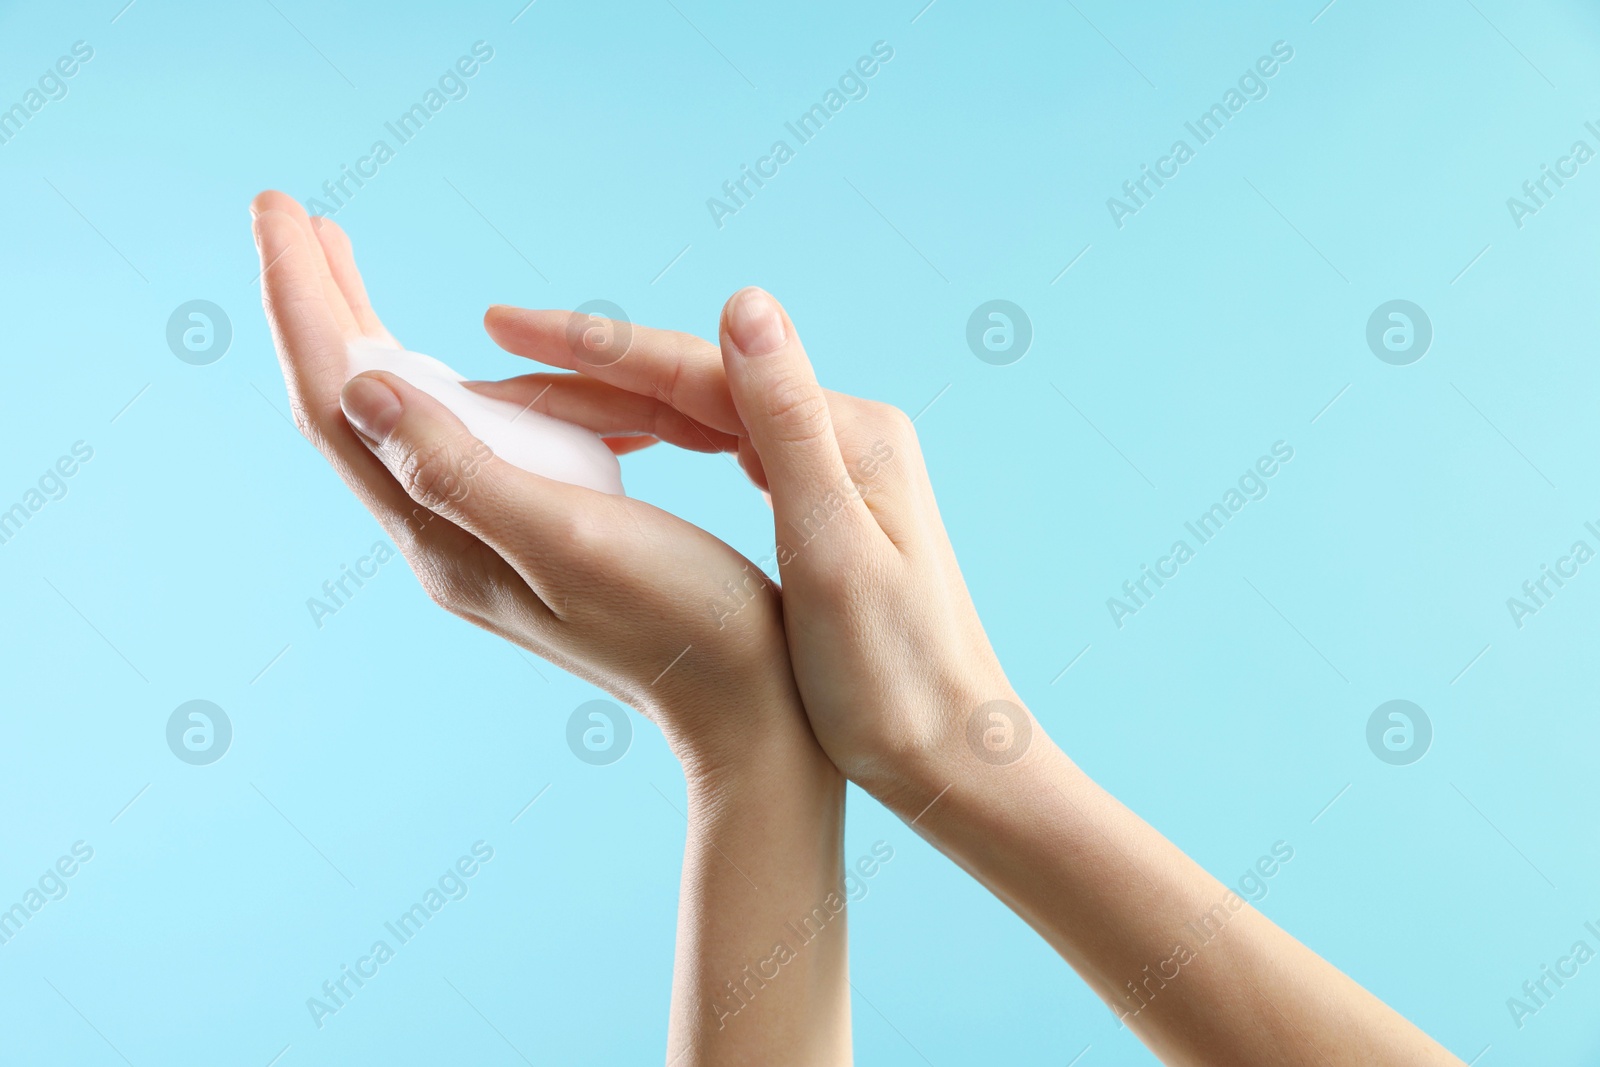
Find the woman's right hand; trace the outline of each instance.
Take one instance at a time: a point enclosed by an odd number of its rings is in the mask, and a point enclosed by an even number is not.
[[[772,500],[787,641],[795,676],[816,738],[842,772],[897,810],[912,815],[959,772],[985,769],[972,755],[965,738],[975,716],[989,737],[1027,738],[1034,732],[983,631],[941,521],[910,419],[894,407],[821,389],[791,320],[769,294],[749,287],[728,300],[721,318],[721,348],[689,335],[634,326],[626,358],[592,363],[574,357],[563,336],[565,313],[496,307],[485,320],[492,338],[512,352],[579,372],[610,391],[596,402],[628,405],[646,397],[667,403],[701,426],[737,437],[741,465]],[[1011,717],[1009,724],[991,720],[991,713]]]
[[[766,292],[746,288],[723,308],[720,346],[636,327],[629,358],[605,368],[576,368],[619,389],[661,398],[709,426],[738,435],[741,461],[754,480],[769,490],[775,515],[785,628],[794,671],[813,730],[840,770],[872,792],[1039,931],[1138,1036],[1167,1063],[1398,1065],[1446,1065],[1460,1062],[1364,989],[1281,930],[1093,782],[1039,728],[1007,682],[976,615],[946,536],[909,419],[891,407],[827,392],[819,387],[791,321]],[[534,358],[563,360],[549,337],[553,313],[496,310],[487,323],[500,344]]]
[[[792,320],[771,295],[753,286],[734,295],[724,307],[720,329],[721,358],[729,390],[773,505],[788,643],[798,685],[818,740],[844,773],[897,809],[914,811],[929,800],[929,784],[954,781],[957,764],[970,758],[967,737],[975,717],[987,732],[995,724],[1013,740],[1033,732],[984,632],[941,520],[912,421],[894,406],[825,391],[818,383]],[[995,713],[1010,719],[1004,725],[990,722]]]

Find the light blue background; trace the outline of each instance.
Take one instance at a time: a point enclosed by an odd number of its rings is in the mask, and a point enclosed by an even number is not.
[[[1042,723],[1093,775],[1227,882],[1281,839],[1296,849],[1259,907],[1462,1056],[1484,1064],[1597,1062],[1600,963],[1591,964],[1519,1031],[1504,1003],[1600,919],[1595,655],[1600,575],[1586,570],[1519,631],[1504,601],[1599,519],[1595,284],[1599,161],[1518,230],[1505,201],[1600,119],[1594,5],[1474,0],[1179,4],[824,3],[774,11],[710,0],[349,5],[111,1],[0,7],[0,105],[9,105],[79,39],[95,56],[0,153],[6,221],[0,340],[7,371],[0,507],[10,506],[78,439],[95,457],[0,552],[6,737],[0,755],[0,907],[16,899],[78,839],[96,855],[0,954],[0,1062],[173,1064],[534,1063],[640,1063],[663,1059],[680,849],[682,776],[658,734],[643,720],[623,761],[591,768],[566,749],[564,721],[594,690],[435,609],[397,559],[319,631],[304,603],[381,534],[292,426],[258,298],[246,203],[265,186],[310,198],[480,38],[495,58],[342,212],[379,310],[400,339],[480,377],[521,372],[478,327],[491,301],[561,308],[609,298],[640,321],[710,334],[727,294],[757,282],[786,300],[827,383],[913,411],[951,535],[999,653]],[[896,854],[850,912],[857,1054],[862,1063],[1146,1064],[1150,1057],[1028,928],[869,799],[852,792],[846,855],[887,840]],[[628,489],[708,527],[756,559],[771,549],[770,516],[724,459],[657,449],[625,462]],[[319,1032],[304,1003],[478,839],[496,849],[464,900],[450,905]],[[1296,450],[1270,487],[1120,631],[1104,604],[1278,439]],[[1257,100],[1120,231],[1104,203],[1280,39],[1296,52]],[[895,58],[720,231],[704,204],[881,39]],[[1421,363],[1389,367],[1365,347],[1367,315],[1393,297],[1422,304],[1437,334]],[[236,735],[221,763],[191,768],[165,748],[166,717],[193,697],[223,705]],[[1036,339],[1015,366],[980,363],[963,340],[970,310],[997,296],[1027,309]],[[1365,747],[1367,715],[1393,697],[1425,707],[1436,737],[1421,763],[1389,767]],[[195,297],[222,305],[236,334],[220,363],[190,367],[165,347],[168,314]]]

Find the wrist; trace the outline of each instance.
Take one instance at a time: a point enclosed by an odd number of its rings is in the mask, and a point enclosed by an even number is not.
[[[703,738],[681,750],[687,790],[687,821],[670,1047],[681,1061],[703,1063],[791,1062],[849,1063],[849,988],[847,980],[842,853],[845,799],[844,778],[818,747],[798,700],[781,692],[765,697],[780,703],[712,709],[735,727],[732,740]]]
[[[740,688],[734,698],[686,710],[689,714],[666,713],[663,721],[696,723],[694,728],[670,731],[667,739],[684,772],[689,800],[692,805],[716,803],[721,798],[836,785],[842,787],[842,778],[817,743],[789,671]]]
[[[945,700],[939,714],[928,719],[934,726],[910,743],[898,746],[883,763],[883,772],[870,784],[860,784],[908,822],[917,819],[936,799],[940,804],[956,791],[966,796],[1014,787],[1043,760],[1062,755],[1020,698],[1002,675],[945,689],[951,696]]]
[[[776,724],[749,732],[730,745],[704,746],[681,755],[689,806],[713,819],[736,813],[741,819],[756,812],[803,806],[805,800],[835,793],[842,797],[845,779],[815,741],[803,714],[797,706],[797,720],[788,724]]]

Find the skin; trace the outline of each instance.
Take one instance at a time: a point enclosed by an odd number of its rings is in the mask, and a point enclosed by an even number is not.
[[[311,224],[289,198],[267,193],[254,206],[267,303],[298,423],[396,539],[432,596],[451,610],[593,681],[658,721],[686,767],[691,809],[669,1053],[678,1062],[849,1062],[843,919],[760,984],[744,968],[770,955],[766,939],[839,888],[842,798],[827,759],[888,805],[1034,926],[1165,1063],[1448,1064],[1460,1061],[1233,894],[1089,779],[1051,742],[1008,683],[973,609],[942,526],[910,422],[896,409],[820,390],[790,319],[762,292],[746,289],[724,308],[720,349],[686,335],[634,329],[632,347],[617,355],[602,340],[571,346],[568,313],[491,308],[485,326],[504,348],[581,374],[537,374],[477,388],[589,426],[623,451],[658,438],[702,451],[731,450],[772,501],[784,591],[781,603],[758,569],[709,535],[643,504],[547,482],[488,458],[446,410],[390,375],[363,376],[340,393],[343,341],[357,334],[388,338],[366,301],[343,235],[330,223]],[[695,610],[707,580],[749,591],[749,602],[732,613]],[[715,983],[744,979],[749,1002],[716,998]],[[684,647],[704,653],[659,673]]]
[[[986,886],[1041,934],[1163,1062],[1173,1064],[1459,1065],[1460,1061],[1344,974],[1268,920],[1096,784],[1051,742],[1010,684],[981,626],[944,530],[910,421],[896,408],[821,390],[791,320],[767,293],[752,288],[735,295],[722,312],[719,347],[685,335],[635,328],[627,357],[604,366],[586,365],[560,344],[562,313],[493,308],[485,319],[490,335],[510,351],[574,370],[610,388],[617,404],[654,400],[735,441],[741,464],[771,497],[783,588],[782,607],[792,667],[815,735],[834,763]]]
[[[441,404],[392,375],[376,372],[345,383],[345,344],[358,336],[394,344],[370,305],[345,234],[329,220],[311,220],[291,197],[267,191],[252,202],[253,231],[263,267],[263,297],[297,425],[388,532],[432,599],[454,613],[594,683],[655,721],[682,763],[687,784],[688,828],[666,1058],[671,1064],[848,1064],[851,1057],[845,917],[841,913],[776,969],[764,964],[791,923],[842,891],[844,780],[820,749],[807,723],[788,661],[778,593],[770,581],[746,582],[753,565],[711,534],[641,501],[591,491],[530,475],[492,456]],[[737,447],[736,440],[650,398],[614,398],[609,387],[574,377],[555,387],[532,375],[511,388],[540,409],[587,426],[624,452],[659,439],[710,452]],[[736,579],[746,591],[742,610],[720,617],[705,607]]]

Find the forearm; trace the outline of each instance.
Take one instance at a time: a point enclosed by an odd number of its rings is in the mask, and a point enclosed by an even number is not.
[[[844,780],[817,745],[796,700],[793,718],[741,740],[736,756],[707,768],[687,763],[689,829],[683,869],[667,1062],[671,1064],[847,1064],[851,1061],[847,937],[842,862]]]
[[[1037,928],[1160,1055],[1174,1063],[1447,1063],[1455,1061],[1418,1031],[1257,913],[1081,774],[1026,717],[1035,741],[1016,761],[988,746],[1009,736],[993,698],[1011,698],[961,576],[920,456],[913,418],[885,405],[822,390],[793,322],[769,293],[752,286],[727,301],[719,326],[719,352],[692,338],[634,331],[634,346],[616,371],[738,439],[741,464],[768,493],[774,512],[786,642],[815,735],[838,766],[975,875]],[[1186,954],[1179,951],[1189,925],[1221,904],[1217,930]],[[1122,999],[1145,981],[1154,967],[1147,998]]]
[[[925,804],[942,791],[944,795],[921,815],[907,796],[894,801],[920,832],[988,887],[1048,940],[1128,1026],[1165,1062],[1176,1064],[1450,1064],[1459,1062],[1409,1022],[1267,919],[1093,782],[1035,727],[1029,749],[1013,764],[998,767],[970,757],[963,740],[951,746],[959,757],[932,761],[918,776]]]

